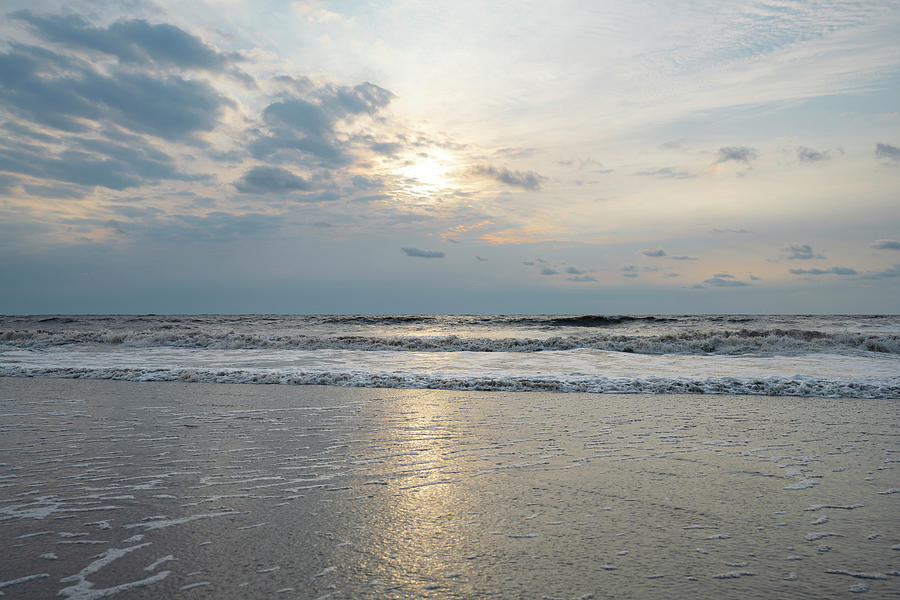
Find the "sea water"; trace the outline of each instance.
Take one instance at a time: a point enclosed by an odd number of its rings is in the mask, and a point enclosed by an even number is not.
[[[648,393],[712,393],[884,398],[900,398],[900,316],[742,315],[278,315],[120,315],[56,316],[0,316],[0,376],[43,376],[155,381],[169,380],[244,383],[315,384],[378,387],[530,391]]]

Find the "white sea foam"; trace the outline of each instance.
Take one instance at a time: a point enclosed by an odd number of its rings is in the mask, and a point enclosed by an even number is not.
[[[157,381],[306,384],[500,391],[747,394],[882,398],[900,398],[900,319],[893,317],[863,318],[829,317],[731,317],[539,316],[316,316],[176,317],[0,317],[0,376],[39,376]]]
[[[161,368],[45,367],[29,367],[0,365],[0,376],[112,379],[131,381],[169,381],[254,384],[321,385],[361,387],[412,388],[490,391],[546,391],[568,393],[735,394],[750,395],[876,398],[900,398],[900,377],[887,380],[834,379],[805,376],[794,377],[774,376],[749,378],[733,377],[654,377],[502,376],[478,375],[444,376],[419,373],[397,374],[377,372],[310,372],[292,369]]]

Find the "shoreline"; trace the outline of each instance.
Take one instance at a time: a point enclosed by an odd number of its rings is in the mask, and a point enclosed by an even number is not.
[[[900,421],[894,400],[707,395],[595,394],[108,381],[79,379],[0,378],[0,500],[0,533],[10,556],[0,575],[0,591],[14,596],[85,598],[112,587],[129,597],[303,598],[528,597],[742,598],[755,595],[839,597],[863,585],[871,598],[892,597],[900,588],[900,528],[896,522]]]

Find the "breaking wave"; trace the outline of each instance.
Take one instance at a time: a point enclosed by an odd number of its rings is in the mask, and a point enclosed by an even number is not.
[[[389,337],[353,335],[319,336],[293,335],[267,335],[233,332],[216,333],[200,330],[59,330],[31,329],[0,332],[0,345],[9,348],[46,348],[75,344],[98,344],[114,346],[225,349],[283,349],[306,350],[333,349],[383,351],[452,352],[533,352],[570,350],[582,348],[643,354],[785,354],[830,353],[841,354],[865,352],[900,354],[900,335],[877,333],[828,332],[798,329],[743,329],[712,331],[682,331],[661,335],[619,335],[611,333],[540,338],[441,336],[399,336]]]
[[[248,384],[319,385],[355,387],[492,391],[586,393],[705,394],[870,398],[877,399],[900,398],[900,378],[884,381],[877,381],[778,376],[754,378],[710,377],[705,378],[615,377],[568,378],[504,376],[475,376],[459,377],[425,374],[405,374],[362,372],[306,372],[298,370],[165,368],[34,368],[0,365],[0,377],[44,377],[106,379],[133,381],[169,381]]]

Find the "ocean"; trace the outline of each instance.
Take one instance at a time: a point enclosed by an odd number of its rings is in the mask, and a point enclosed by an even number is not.
[[[144,315],[0,316],[0,376],[114,379],[119,380],[318,385],[463,390],[670,394],[686,393],[879,398],[900,398],[900,316],[738,315]]]

